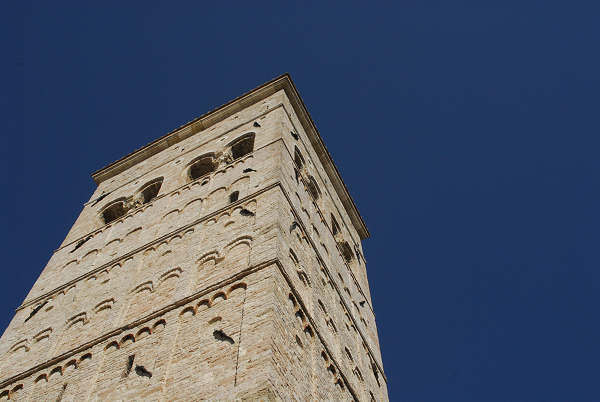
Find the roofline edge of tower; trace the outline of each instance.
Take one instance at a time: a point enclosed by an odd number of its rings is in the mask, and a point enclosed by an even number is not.
[[[93,179],[97,185],[136,164],[189,137],[238,112],[244,108],[265,98],[282,89],[285,91],[313,146],[333,186],[341,200],[361,239],[369,238],[370,234],[362,217],[341,177],[340,173],[324,143],[320,134],[301,97],[289,73],[285,73],[208,112],[173,130],[155,140],[91,174]]]

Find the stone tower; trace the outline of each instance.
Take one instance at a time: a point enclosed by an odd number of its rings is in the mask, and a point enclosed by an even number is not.
[[[93,174],[97,188],[16,313],[0,341],[0,400],[78,401],[83,400],[336,400],[385,401],[388,396],[361,242],[369,233],[289,75],[283,75],[184,125]]]

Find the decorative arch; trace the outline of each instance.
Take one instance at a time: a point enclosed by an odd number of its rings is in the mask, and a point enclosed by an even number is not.
[[[116,350],[120,349],[118,342],[114,341],[111,342],[105,346],[104,350],[108,352],[112,350]],[[83,356],[82,359],[83,361]]]
[[[247,285],[243,281],[232,286],[228,289],[227,294],[228,297],[235,291],[239,289],[247,290]]]
[[[22,339],[24,340],[19,341],[13,345],[10,349],[11,352],[13,353],[18,351],[21,349],[22,349],[26,352],[28,352],[30,350],[27,339]]]
[[[54,375],[59,374],[62,376],[63,374],[63,370],[61,366],[56,366],[58,367],[53,368],[50,372],[48,376],[48,378],[50,378]]]
[[[94,308],[94,313],[98,313],[104,310],[110,310],[115,302],[114,298],[111,298],[104,300],[97,304]]]
[[[187,315],[195,316],[196,314],[196,309],[193,307],[195,306],[188,306],[184,308],[179,315],[180,317],[184,317]]]
[[[217,292],[211,299],[211,305],[217,302],[219,298],[223,300],[227,300],[227,294],[226,296],[225,292]]]
[[[70,329],[71,328],[78,323],[82,323],[82,325],[86,325],[88,321],[86,312],[82,312],[74,316],[67,320],[67,324],[66,329]]]
[[[122,338],[120,342],[120,346],[125,346],[132,343],[135,343],[135,338],[133,334],[127,334]]]
[[[73,370],[77,369],[78,365],[77,366],[77,362],[75,359],[71,359],[65,366],[64,369],[65,373],[67,370]]]
[[[153,282],[151,281],[147,281],[140,284],[133,289],[132,288],[131,293],[140,293],[144,291],[146,291],[153,292],[154,290]]]
[[[47,376],[44,372],[44,374],[39,375],[34,381],[36,384],[41,381],[44,380],[46,383],[48,380]]]
[[[209,299],[204,299],[197,303],[197,311],[209,309],[212,305]]]
[[[153,324],[152,331],[153,332],[159,331],[166,327],[166,322],[164,319],[160,319]]]
[[[146,327],[143,328],[142,328],[136,333],[136,337],[137,339],[141,339],[152,334],[150,328]]]
[[[160,275],[158,282],[159,285],[171,278],[179,278],[180,276],[183,271],[180,267],[176,267],[167,271]]]
[[[48,328],[44,330],[35,335],[33,338],[36,343],[49,338],[53,330],[51,329],[53,328]]]

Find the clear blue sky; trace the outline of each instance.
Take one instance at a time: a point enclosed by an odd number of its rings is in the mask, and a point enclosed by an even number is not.
[[[0,284],[0,326],[4,328],[95,188],[90,173],[190,120],[284,72],[290,72],[373,236],[364,243],[390,398],[401,401],[600,401],[600,136],[600,4],[596,1],[420,1],[385,3],[259,2],[118,2],[22,2],[19,10],[4,10],[1,29],[5,47],[2,64],[2,168],[3,254]]]

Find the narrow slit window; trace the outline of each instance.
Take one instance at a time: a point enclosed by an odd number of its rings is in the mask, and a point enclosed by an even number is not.
[[[321,192],[314,177],[310,176],[309,181],[307,185],[307,188],[310,195],[313,200],[316,200],[320,198]]]
[[[331,224],[332,232],[334,236],[338,234],[340,231],[339,225],[333,214],[331,214]]]
[[[300,169],[304,166],[305,162],[304,159],[297,146],[295,146],[294,155],[294,162],[298,169]]]

